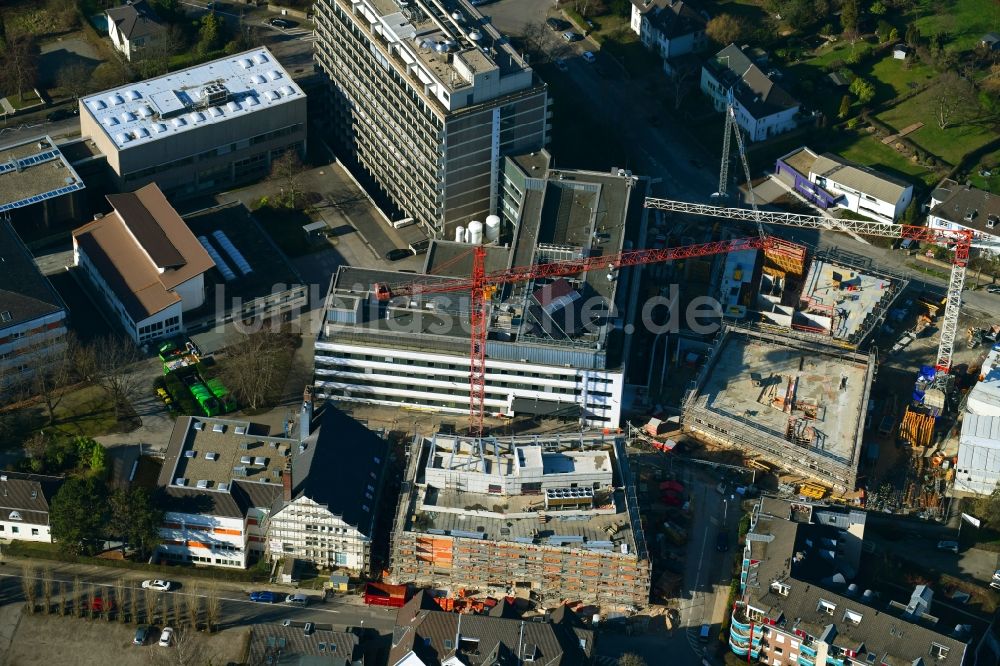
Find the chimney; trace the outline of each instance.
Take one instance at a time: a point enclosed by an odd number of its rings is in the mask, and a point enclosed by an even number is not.
[[[299,443],[303,443],[310,433],[313,414],[313,398],[311,386],[306,386],[304,392],[302,405],[300,414],[299,435]]]
[[[283,500],[289,503],[292,499],[293,484],[291,463],[289,460],[286,464],[282,474],[283,496]]]

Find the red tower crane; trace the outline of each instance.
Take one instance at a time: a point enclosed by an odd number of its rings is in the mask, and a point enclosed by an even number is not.
[[[469,406],[470,434],[481,437],[483,429],[485,394],[485,353],[489,318],[488,305],[499,285],[549,278],[577,275],[593,269],[605,270],[730,252],[748,249],[763,249],[779,254],[798,256],[796,244],[775,237],[763,236],[719,241],[673,248],[633,250],[611,255],[597,255],[562,261],[518,267],[487,273],[485,269],[486,248],[482,246],[473,247],[473,268],[470,278],[444,281],[416,281],[398,285],[374,284],[373,290],[378,300],[385,302],[396,296],[410,296],[428,293],[465,292],[470,294],[471,341],[470,346],[470,402]]]

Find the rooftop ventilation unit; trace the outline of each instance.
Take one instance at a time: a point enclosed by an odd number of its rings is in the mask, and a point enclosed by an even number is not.
[[[206,452],[204,456],[206,460],[213,461],[217,459],[218,458],[218,454],[214,452]]]
[[[229,96],[229,92],[224,84],[217,82],[206,86],[202,90],[202,99],[210,106],[216,106],[225,102]]]
[[[254,466],[261,467],[266,467],[268,458],[259,456],[254,458],[253,462]]]
[[[238,466],[233,468],[233,476],[238,477],[247,477],[247,468],[244,466]]]
[[[196,484],[196,487],[200,489],[207,489],[209,485],[209,481],[207,480],[198,480]]]
[[[986,228],[994,228],[1000,220],[1000,217],[993,215],[989,215],[986,222]]]
[[[250,465],[252,462],[252,458],[253,457],[244,455],[245,456],[241,456],[240,460],[240,464],[243,465]]]
[[[217,489],[220,491],[228,491],[229,484],[224,482],[218,484]]]
[[[176,478],[174,484],[174,485],[184,487],[182,486],[186,486],[187,482],[188,481],[184,478]]]
[[[235,434],[240,435],[244,435],[246,432],[246,426],[241,425],[237,425],[234,430]]]
[[[212,428],[213,432],[217,433],[221,433],[225,431],[225,425],[220,423],[215,423]]]
[[[195,451],[193,450],[185,450],[184,453],[184,457],[187,458],[191,458],[195,457]]]
[[[204,427],[204,422],[199,421],[195,421],[193,425],[194,430],[199,431],[203,431]]]

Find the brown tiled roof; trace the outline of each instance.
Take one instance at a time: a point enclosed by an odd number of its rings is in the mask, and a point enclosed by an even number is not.
[[[134,321],[140,321],[179,301],[180,297],[170,290],[215,266],[213,261],[155,184],[150,184],[133,193],[107,196],[115,211],[72,232],[77,243],[122,303]]]

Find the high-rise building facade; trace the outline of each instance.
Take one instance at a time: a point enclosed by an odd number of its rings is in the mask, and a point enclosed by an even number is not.
[[[547,87],[499,32],[467,0],[317,0],[315,7],[318,64],[329,78],[331,94],[330,140],[355,172],[367,175],[400,216],[413,218],[433,234],[444,237],[453,227],[496,212],[502,156],[539,150],[546,144],[549,129]]]

